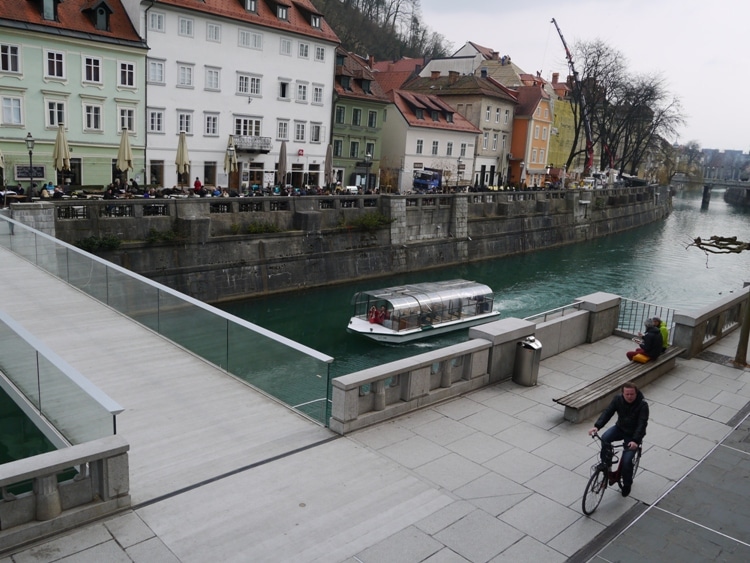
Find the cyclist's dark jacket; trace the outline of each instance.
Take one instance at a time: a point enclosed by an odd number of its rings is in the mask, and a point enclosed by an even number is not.
[[[603,412],[597,420],[594,425],[598,430],[605,426],[616,412],[618,417],[616,424],[630,440],[634,441],[640,445],[646,433],[649,414],[649,408],[640,390],[639,390],[633,403],[627,403],[621,393],[614,397],[607,408]]]

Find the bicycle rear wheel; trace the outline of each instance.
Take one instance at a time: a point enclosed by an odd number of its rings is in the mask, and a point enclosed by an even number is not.
[[[582,509],[585,515],[590,515],[596,510],[600,503],[607,486],[607,473],[603,468],[598,468],[591,476],[585,489],[582,501]]]

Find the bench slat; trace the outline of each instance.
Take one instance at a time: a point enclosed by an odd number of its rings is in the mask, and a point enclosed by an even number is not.
[[[644,364],[632,362],[618,368],[599,379],[580,389],[562,397],[552,400],[559,404],[565,406],[565,419],[573,422],[577,422],[587,417],[589,412],[599,408],[601,403],[609,400],[620,388],[623,384],[629,381],[647,380],[647,383],[673,368],[677,357],[686,350],[683,348],[671,346],[655,360]],[[650,373],[654,377],[648,378]]]

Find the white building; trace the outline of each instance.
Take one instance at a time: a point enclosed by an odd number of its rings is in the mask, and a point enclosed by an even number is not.
[[[133,21],[139,22],[140,33],[150,48],[146,65],[147,99],[143,127],[147,133],[146,180],[168,187],[179,182],[191,185],[197,176],[204,184],[237,187],[270,186],[279,183],[296,185],[323,185],[323,169],[331,122],[335,56],[338,38],[309,0],[207,0],[189,3],[182,0],[123,0]],[[191,165],[189,176],[178,177],[175,161],[179,134],[185,130]],[[223,168],[230,134],[234,141],[240,171],[228,177]],[[286,141],[288,174],[284,181],[278,181],[276,173],[282,141]]]
[[[393,90],[390,95],[394,104],[388,108],[388,117],[383,125],[381,169],[387,168],[394,177],[398,175],[398,188],[401,193],[411,192],[415,173],[419,174],[427,168],[438,170],[442,173],[443,190],[447,191],[459,185],[465,186],[472,181],[476,138],[480,131],[439,97],[401,90]]]

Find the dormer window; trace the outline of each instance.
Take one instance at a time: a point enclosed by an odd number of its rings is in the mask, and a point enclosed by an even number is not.
[[[367,79],[363,79],[362,82],[362,89],[364,93],[370,94],[371,92],[371,81]]]
[[[108,12],[104,6],[100,5],[95,12],[95,27],[97,30],[101,30],[105,31],[109,29],[108,22]]]
[[[246,11],[255,13],[256,11],[257,13],[257,0],[244,0],[245,7]]]
[[[447,122],[449,123],[453,123],[453,113],[446,113],[445,117]]]
[[[438,111],[433,110],[432,112],[431,110],[431,116],[432,120],[436,122],[439,121],[439,115]]]
[[[342,76],[340,80],[342,88],[346,90],[351,90],[351,78],[348,76]]]
[[[424,119],[424,110],[420,108],[419,108],[415,110],[415,112],[416,118],[421,120]]]
[[[43,19],[50,21],[57,21],[57,5],[61,0],[43,0],[42,9],[42,13]]]
[[[311,17],[311,26],[314,28],[320,29],[321,25],[321,20],[320,16],[316,14],[312,14]]]
[[[336,56],[336,66],[343,66],[344,64],[344,60],[345,58],[343,54],[337,53]]]
[[[286,6],[278,5],[277,8],[277,15],[278,19],[283,20],[288,20],[288,7]]]

